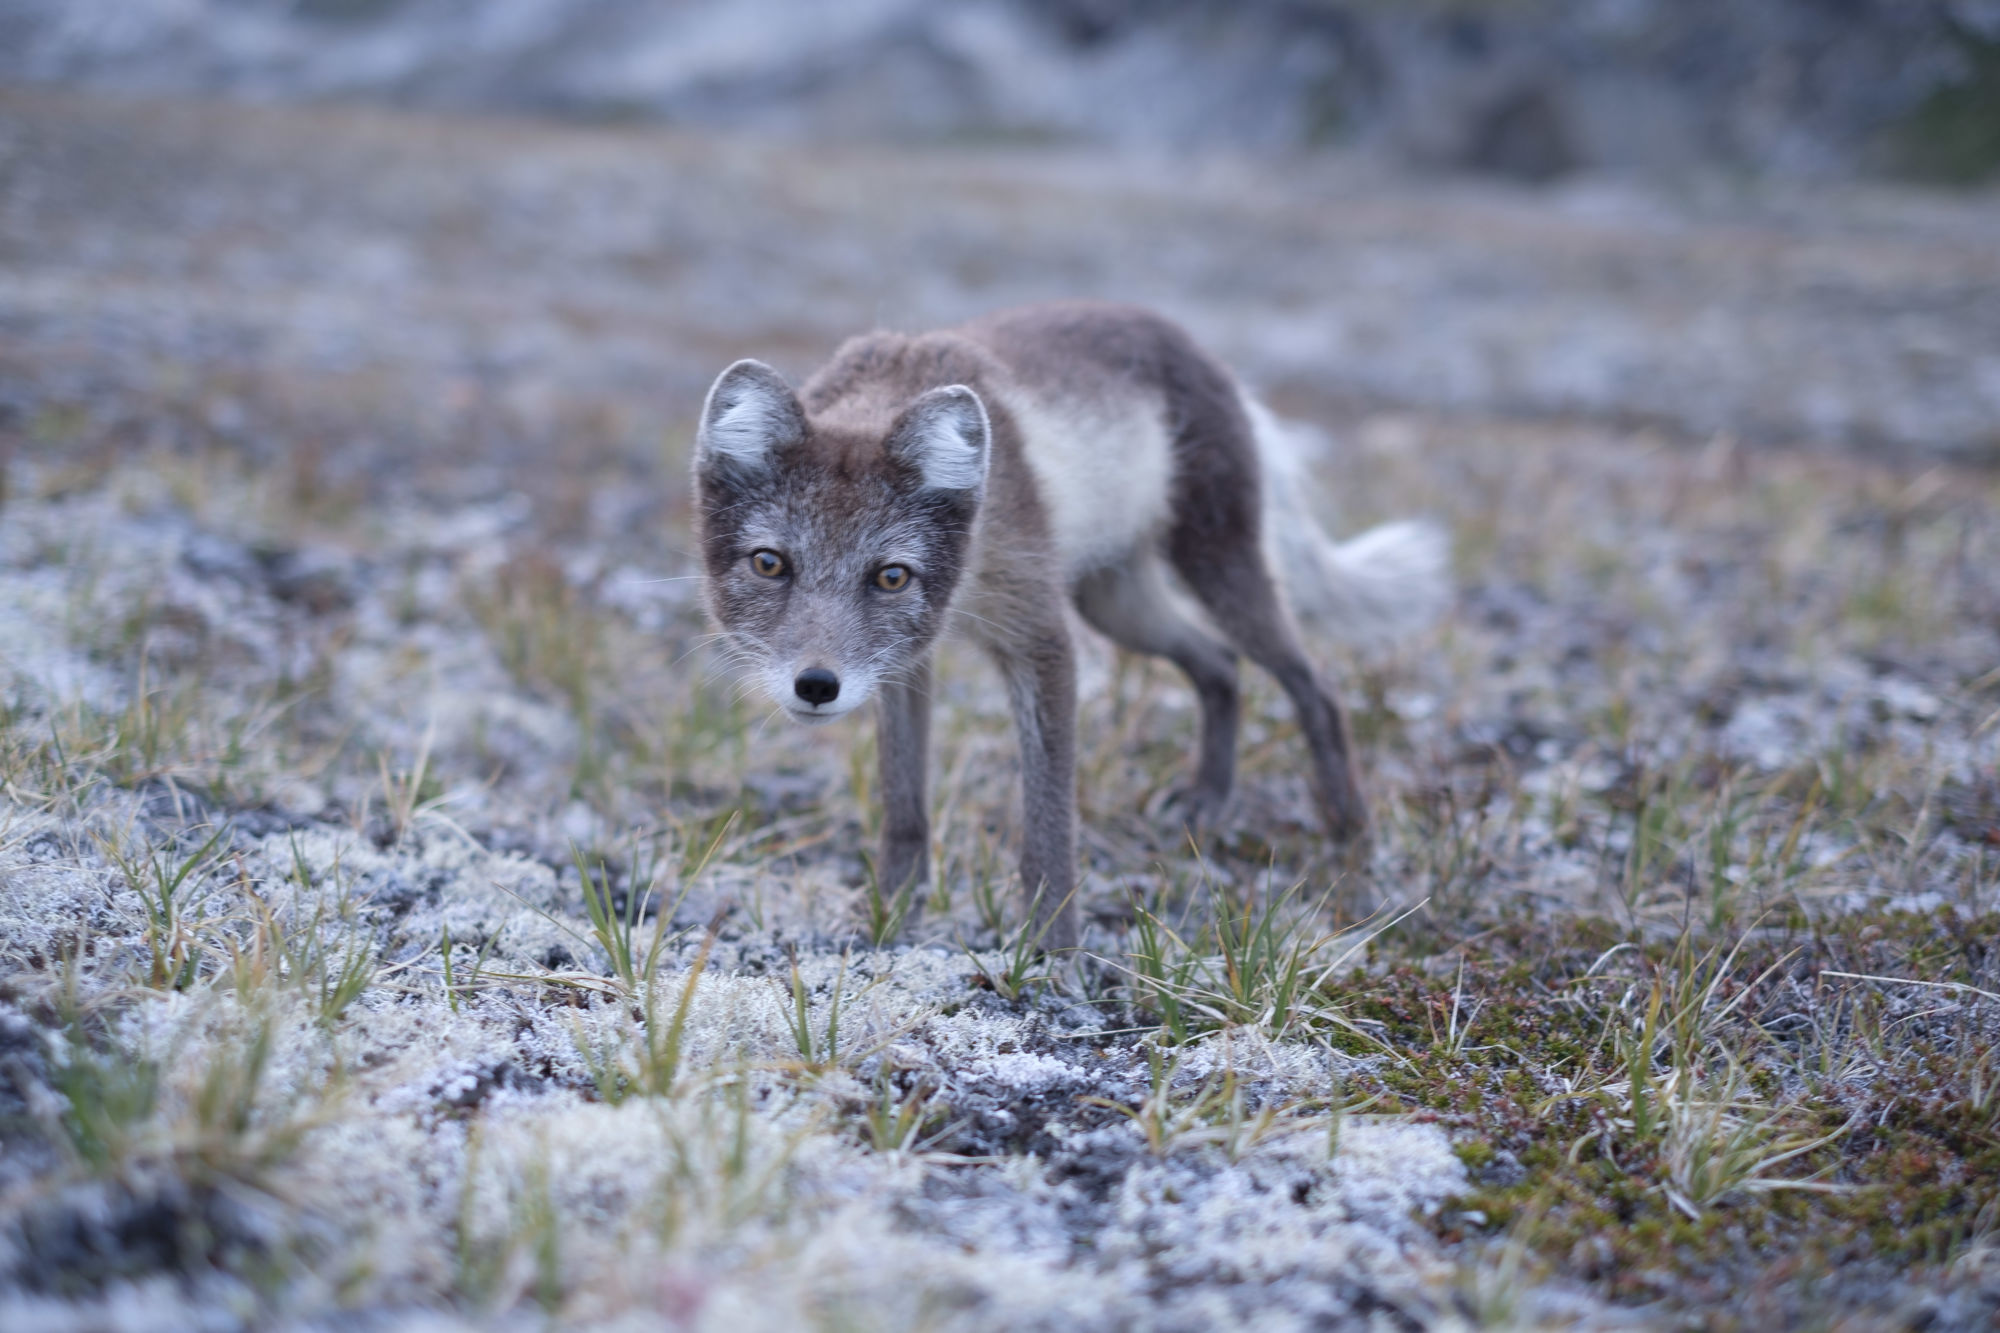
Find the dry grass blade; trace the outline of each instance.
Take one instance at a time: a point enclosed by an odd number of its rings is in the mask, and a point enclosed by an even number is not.
[[[1826,1134],[1811,1136],[1787,1130],[1794,1108],[1767,1106],[1746,1097],[1741,1071],[1731,1061],[1723,1078],[1701,1087],[1695,1079],[1671,1076],[1660,1091],[1664,1129],[1660,1148],[1667,1174],[1659,1187],[1665,1196],[1692,1220],[1699,1220],[1703,1209],[1736,1195],[1784,1190],[1843,1192],[1849,1187],[1827,1183],[1814,1176],[1799,1178],[1775,1176],[1770,1172],[1790,1161],[1834,1143],[1859,1125],[1858,1117]]]
[[[1820,976],[1877,982],[1882,984],[1910,986],[1944,990],[1977,996],[1984,999],[2000,1001],[2000,994],[1957,982],[1896,977],[1828,970],[1821,970]]]

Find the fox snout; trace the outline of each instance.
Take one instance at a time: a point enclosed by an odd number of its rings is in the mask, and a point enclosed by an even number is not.
[[[829,659],[815,655],[803,658],[809,665],[787,665],[782,658],[771,663],[762,674],[765,687],[773,699],[791,719],[810,724],[821,723],[845,716],[869,702],[875,691],[874,673],[867,670],[841,671],[837,656],[832,666],[819,664]]]
[[[798,673],[794,680],[793,687],[795,696],[811,707],[815,708],[835,702],[839,698],[841,686],[839,678],[834,672],[822,667],[808,667]]]
[[[798,542],[799,566],[805,570],[827,564],[822,581],[800,575],[790,587],[777,587],[755,575],[723,586],[724,597],[717,598],[737,659],[755,665],[752,674],[762,693],[791,720],[817,725],[847,716],[871,703],[885,679],[896,677],[925,651],[926,639],[890,613],[922,610],[914,595],[888,608],[872,606],[843,585],[855,580],[834,561],[816,560],[814,548]]]

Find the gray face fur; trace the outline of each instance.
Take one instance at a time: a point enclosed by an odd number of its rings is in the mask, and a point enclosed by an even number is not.
[[[763,363],[741,360],[718,377],[704,408],[695,457],[696,498],[710,609],[751,677],[794,719],[815,724],[848,714],[921,660],[943,626],[949,602],[963,572],[988,470],[990,429],[980,397],[961,385],[929,390],[882,420],[811,421],[782,377]]]

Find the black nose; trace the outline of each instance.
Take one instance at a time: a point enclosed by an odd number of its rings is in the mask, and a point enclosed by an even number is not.
[[[840,686],[838,677],[832,671],[819,667],[812,667],[801,671],[796,678],[794,686],[796,695],[809,704],[816,706],[833,702],[838,697]]]

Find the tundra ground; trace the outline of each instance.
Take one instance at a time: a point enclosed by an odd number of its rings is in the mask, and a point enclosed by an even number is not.
[[[1997,224],[1990,200],[1514,194],[1214,163],[1192,177],[1059,155],[813,153],[632,131],[7,95],[0,203],[0,971],[0,1318],[9,1328],[298,1325],[969,1328],[1622,1326],[1987,1328],[2000,1304],[2000,480],[1992,468]],[[1190,844],[1163,805],[1190,762],[1195,702],[1173,671],[1085,639],[1081,744],[1085,957],[1047,967],[1010,886],[1016,781],[1003,697],[980,661],[948,646],[940,673],[933,889],[904,902],[874,888],[868,729],[789,729],[706,654],[688,547],[685,459],[695,398],[714,368],[750,352],[802,373],[843,333],[1056,293],[1151,299],[1180,315],[1327,442],[1316,469],[1334,529],[1425,513],[1454,533],[1458,602],[1431,635],[1368,658],[1317,645],[1353,709],[1378,830],[1359,857],[1321,838],[1281,696],[1252,682],[1237,803],[1217,836]]]

